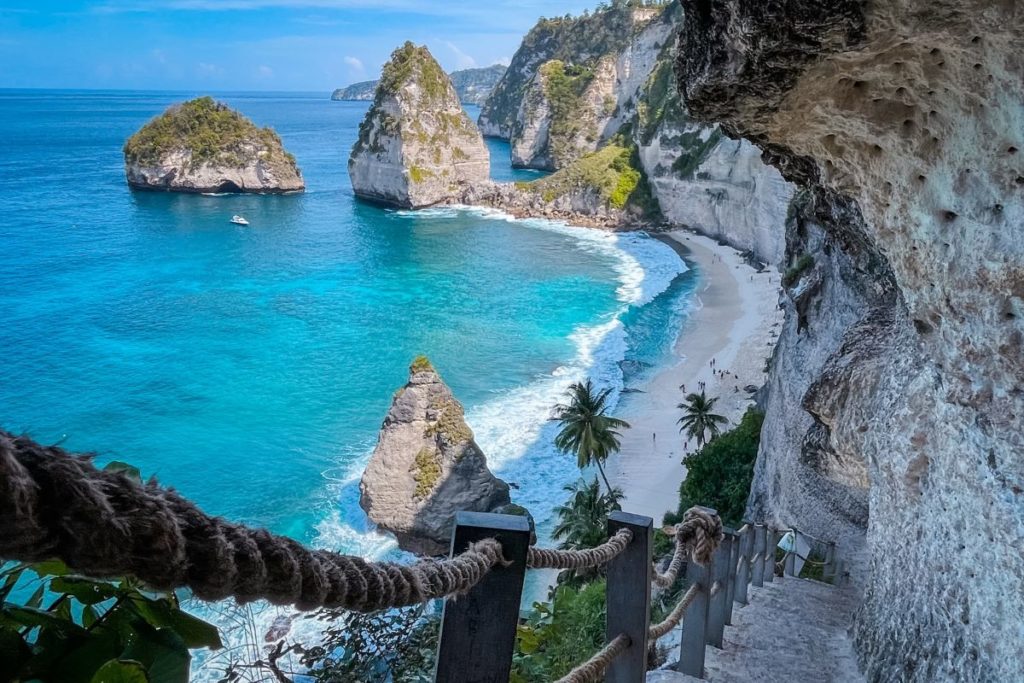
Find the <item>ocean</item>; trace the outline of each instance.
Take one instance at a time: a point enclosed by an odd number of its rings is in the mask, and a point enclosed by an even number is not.
[[[121,147],[127,137],[173,102],[206,93],[0,90],[0,217],[0,427],[71,449],[129,462],[213,513],[330,549],[377,558],[399,556],[391,539],[372,530],[358,504],[358,482],[395,389],[404,384],[412,357],[426,353],[465,406],[468,421],[497,476],[519,485],[513,499],[534,513],[543,539],[564,486],[578,477],[573,458],[555,453],[550,412],[570,383],[587,377],[620,393],[669,360],[695,285],[695,276],[670,247],[642,233],[614,234],[464,207],[397,212],[355,200],[345,166],[368,103],[331,102],[325,94],[211,93],[260,124],[275,127],[302,169],[308,191],[292,196],[204,196],[129,191],[124,180]],[[489,139],[495,179],[531,179],[538,173],[510,169],[507,143]],[[234,213],[248,218],[248,229],[227,222]]]

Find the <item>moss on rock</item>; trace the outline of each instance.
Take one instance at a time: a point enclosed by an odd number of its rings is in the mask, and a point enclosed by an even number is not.
[[[596,191],[600,197],[609,207],[621,210],[631,206],[645,213],[656,211],[656,204],[652,198],[638,159],[635,146],[617,140],[596,151],[579,159],[548,177],[529,183],[519,185],[520,188],[539,193],[545,201],[550,202],[567,195],[590,190]]]
[[[436,486],[440,477],[442,469],[439,460],[439,453],[435,448],[424,447],[417,454],[414,461],[412,472],[416,485],[414,496],[415,500],[422,500],[431,494]]]
[[[277,133],[271,128],[259,128],[250,119],[207,96],[176,104],[150,121],[126,141],[123,150],[126,160],[131,163],[156,164],[165,156],[181,150],[189,152],[192,166],[208,163],[233,168],[240,168],[248,163],[254,153],[270,165],[287,166],[294,171],[296,165],[294,157],[285,150]]]

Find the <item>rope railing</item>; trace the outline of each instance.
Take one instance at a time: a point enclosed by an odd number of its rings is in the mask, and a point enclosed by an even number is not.
[[[78,573],[96,577],[131,575],[160,590],[188,587],[198,599],[213,601],[233,597],[240,602],[262,599],[307,610],[323,606],[368,612],[422,603],[433,599],[466,596],[446,603],[438,653],[437,679],[452,683],[469,680],[464,663],[485,661],[492,673],[486,680],[508,679],[526,568],[577,569],[604,567],[608,577],[608,643],[558,683],[590,683],[604,676],[630,680],[646,666],[647,647],[683,624],[679,672],[702,676],[705,644],[721,644],[722,630],[730,620],[733,600],[747,604],[747,583],[757,586],[770,579],[779,531],[747,523],[737,532],[725,533],[717,513],[707,508],[689,508],[680,523],[665,530],[676,542],[665,572],[658,572],[651,562],[652,520],[618,511],[609,517],[610,537],[596,548],[566,550],[531,548],[529,526],[522,516],[458,514],[453,539],[453,553],[449,559],[424,559],[408,565],[367,561],[359,557],[306,548],[295,540],[207,515],[175,491],[118,472],[97,469],[89,459],[0,431],[0,558],[32,562],[56,558]],[[648,623],[653,587],[669,589],[685,571],[690,585],[660,623]],[[827,560],[819,564],[790,550],[783,562],[785,574],[793,574],[793,557],[835,569],[833,543]]]
[[[407,566],[386,562],[368,562],[359,557],[306,548],[292,539],[209,516],[180,495],[151,481],[144,485],[121,473],[97,469],[88,458],[74,457],[58,447],[43,447],[30,440],[0,431],[0,558],[32,562],[56,558],[77,572],[96,577],[132,575],[156,589],[167,590],[186,587],[202,600],[214,601],[234,597],[241,603],[263,598],[276,605],[291,604],[304,610],[325,606],[367,612],[422,603],[435,598],[462,594],[474,587],[491,568],[503,562],[502,546],[493,539],[472,544],[466,551],[448,560],[423,560]]]
[[[688,590],[684,593],[671,612],[659,623],[651,626],[649,630],[649,637],[653,642],[666,635],[681,623],[686,610],[697,596],[699,592],[699,586],[695,585],[691,585]]]
[[[562,678],[558,679],[557,683],[593,683],[601,679],[607,669],[615,658],[622,654],[630,647],[631,642],[627,635],[619,634],[604,647],[585,662],[579,665]]]
[[[529,548],[527,558],[527,567],[534,569],[568,569],[572,570],[602,566],[606,564],[624,550],[632,538],[632,532],[628,529],[621,529],[601,545],[594,548],[573,550],[545,549],[533,547]]]

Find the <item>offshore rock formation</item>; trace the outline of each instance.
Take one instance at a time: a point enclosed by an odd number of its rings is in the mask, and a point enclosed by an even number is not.
[[[790,262],[786,327],[774,358],[768,408],[751,510],[825,537],[860,526],[867,508],[867,567],[857,569],[865,595],[855,623],[856,647],[870,681],[1024,680],[1020,635],[1024,574],[1024,459],[1024,191],[1024,61],[1018,48],[1024,35],[1024,14],[1016,4],[964,0],[876,3],[835,0],[782,3],[687,2],[677,67],[690,112],[757,143],[786,178],[809,189],[789,228],[787,249]]]
[[[418,208],[454,200],[470,184],[487,180],[489,175],[489,155],[480,133],[465,114],[450,80],[424,46],[417,47],[408,42],[394,52],[384,68],[374,101],[360,127],[358,139],[352,150],[348,165],[350,179],[356,196],[405,208]]]
[[[124,146],[125,171],[128,184],[133,188],[185,192],[223,192],[278,193],[302,191],[305,185],[293,156],[285,151],[278,135],[270,128],[259,128],[249,119],[208,97],[202,97],[173,106],[149,122],[127,140]]]
[[[450,73],[450,78],[462,104],[483,105],[496,84],[505,72],[506,67],[500,64],[496,64],[488,67],[459,70]],[[344,88],[336,89],[332,94],[331,99],[337,101],[373,101],[379,80],[373,80],[354,83]]]
[[[472,432],[464,421],[463,409],[426,358],[420,357],[413,362],[408,383],[397,392],[381,428],[377,444],[360,483],[360,505],[374,523],[395,535],[402,549],[421,554],[436,555],[448,552],[454,514],[461,510],[490,512],[510,504],[509,486],[489,472],[484,455],[474,441]]]

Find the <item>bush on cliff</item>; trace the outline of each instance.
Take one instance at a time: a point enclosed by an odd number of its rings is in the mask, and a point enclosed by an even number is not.
[[[208,96],[204,96],[173,106],[150,121],[126,141],[123,151],[128,161],[144,163],[157,163],[166,155],[181,149],[189,151],[194,164],[209,162],[238,167],[246,164],[243,147],[254,143],[268,155],[268,160],[295,165],[295,158],[284,150],[280,139],[272,128],[258,128],[251,120]]]
[[[745,414],[736,428],[724,433],[684,460],[687,470],[687,476],[680,488],[680,502],[677,512],[666,514],[664,521],[668,525],[681,521],[683,513],[692,506],[697,505],[715,508],[726,525],[737,526],[741,524],[753,477],[753,472],[764,414],[751,407]]]

